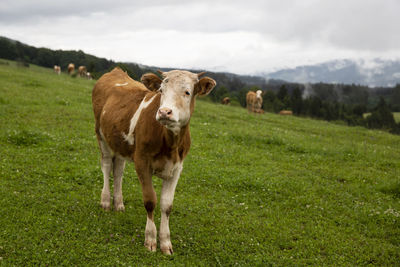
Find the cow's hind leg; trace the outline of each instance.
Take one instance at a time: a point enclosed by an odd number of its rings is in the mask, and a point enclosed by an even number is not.
[[[105,143],[105,142],[100,139],[99,142],[100,147],[102,156],[101,161],[101,167],[103,174],[104,184],[103,182],[103,187],[101,195],[101,207],[105,210],[110,210],[110,204],[111,200],[110,193],[110,186],[109,184],[110,174],[112,167],[113,162],[112,157],[111,151],[110,151]]]
[[[117,211],[124,211],[125,209],[123,202],[122,187],[122,181],[123,173],[125,166],[125,161],[124,159],[117,156],[113,158],[113,168],[114,188],[114,196],[113,200],[114,204],[114,210]]]

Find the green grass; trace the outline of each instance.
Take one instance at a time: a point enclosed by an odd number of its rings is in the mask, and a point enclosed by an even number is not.
[[[396,122],[396,123],[400,123],[400,112],[393,112],[394,118]]]
[[[175,254],[171,257],[149,252],[143,247],[146,213],[142,203],[140,187],[132,164],[127,165],[123,185],[126,211],[122,213],[104,212],[99,205],[102,180],[91,103],[91,92],[94,82],[62,75],[57,76],[51,70],[37,67],[19,68],[11,62],[0,66],[0,265],[28,266],[32,265],[149,266],[219,266],[243,265],[256,266],[330,265],[335,266],[374,265],[380,266],[398,265],[400,260],[400,136],[358,127],[349,127],[316,120],[271,114],[251,115],[243,108],[198,101],[191,122],[192,148],[185,162],[183,172],[176,191],[174,206],[170,221],[171,237]],[[161,181],[155,177],[156,192],[160,192]],[[157,207],[156,223],[159,228],[159,212]]]
[[[393,112],[394,119],[396,123],[400,123],[400,112]],[[370,113],[364,113],[363,116],[365,118],[369,116],[370,115],[372,114]]]

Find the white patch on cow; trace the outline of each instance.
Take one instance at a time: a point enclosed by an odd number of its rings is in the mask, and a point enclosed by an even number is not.
[[[153,96],[153,97],[146,101],[145,98],[143,99],[138,108],[131,119],[130,124],[130,126],[128,134],[126,134],[122,132],[122,135],[125,141],[132,145],[134,144],[134,138],[133,133],[135,129],[137,122],[143,109],[147,108],[154,99],[156,95]]]
[[[118,83],[116,83],[115,86],[123,86],[128,85],[128,82],[126,82],[122,84]]]
[[[103,116],[106,112],[106,110],[103,110],[102,114]]]
[[[155,175],[165,180],[168,180],[172,178],[176,172],[180,172],[182,169],[182,162],[177,162],[174,164],[171,160],[167,161],[163,168],[161,172],[156,172]]]
[[[171,210],[174,198],[175,189],[179,179],[183,166],[183,162],[178,162],[174,164],[169,160],[165,165],[163,172],[161,174],[167,178],[161,177],[164,179],[161,191],[160,203],[161,209],[160,235],[160,247],[163,253],[167,253],[172,252],[172,245],[170,240],[169,219],[169,213]]]

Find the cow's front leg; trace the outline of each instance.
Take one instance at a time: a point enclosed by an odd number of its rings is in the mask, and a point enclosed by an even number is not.
[[[144,205],[147,212],[147,219],[145,233],[145,242],[144,244],[147,249],[151,251],[156,251],[157,243],[157,238],[156,240],[157,232],[156,227],[154,221],[154,210],[156,206],[157,201],[157,197],[152,184],[152,176],[150,168],[145,165],[147,164],[142,164],[136,161],[135,160],[136,172],[137,170],[138,177],[142,187],[142,190]]]
[[[160,245],[161,251],[165,254],[169,255],[173,253],[172,244],[170,240],[169,219],[170,214],[172,210],[174,195],[176,186],[179,179],[182,168],[182,164],[178,165],[173,174],[173,176],[167,179],[163,180],[163,185],[162,185],[160,205],[161,207],[161,219],[159,236],[160,238]]]

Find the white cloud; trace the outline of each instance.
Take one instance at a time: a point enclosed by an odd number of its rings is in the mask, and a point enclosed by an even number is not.
[[[120,61],[132,61],[144,64],[171,67],[206,69],[249,74],[314,63],[340,58],[372,58],[376,57],[393,58],[400,54],[400,36],[398,32],[400,17],[396,13],[400,8],[400,2],[395,0],[352,0],[318,1],[314,0],[238,1],[217,0],[211,1],[127,1],[121,0],[107,1],[103,0],[94,2],[71,0],[66,2],[58,1],[17,1],[5,0],[0,7],[0,35],[12,38],[37,46],[43,46],[55,49],[79,49],[97,56]]]

